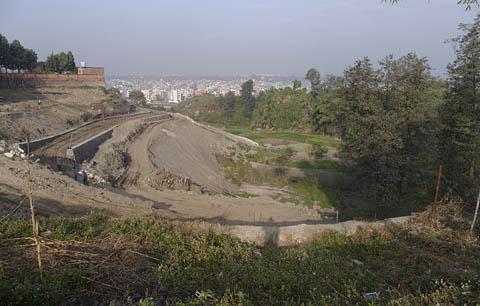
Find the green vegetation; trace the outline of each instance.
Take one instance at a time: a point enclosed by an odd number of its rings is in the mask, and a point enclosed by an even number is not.
[[[6,222],[0,225],[0,251],[2,262],[0,273],[0,299],[3,305],[111,304],[128,304],[149,305],[153,303],[171,305],[410,305],[473,305],[480,302],[480,281],[476,280],[480,266],[478,259],[480,252],[478,237],[471,236],[465,229],[469,225],[459,218],[459,214],[448,207],[441,207],[440,216],[450,216],[440,220],[436,227],[427,223],[428,218],[420,219],[425,230],[412,234],[413,230],[420,225],[395,226],[374,230],[362,230],[349,237],[330,231],[297,246],[285,248],[270,247],[262,248],[249,245],[229,236],[195,232],[186,227],[151,218],[119,220],[93,215],[78,219],[53,218],[40,221],[41,235],[47,243],[43,248],[45,281],[41,284],[28,241],[21,239],[30,235],[31,225],[23,221]],[[369,292],[378,292],[379,300],[367,301],[362,296]],[[454,230],[446,224],[458,224]],[[353,259],[363,262],[355,265]]]
[[[292,198],[281,198],[279,201],[282,203],[292,203],[298,205],[300,204],[300,200],[296,198],[290,197]]]
[[[289,164],[289,167],[304,169],[315,169],[324,170],[332,172],[343,172],[346,168],[340,164],[336,161],[332,160],[320,160],[315,162],[309,161],[303,161],[293,162]]]
[[[45,62],[43,66],[43,70],[50,73],[66,73],[64,72],[73,73],[76,71],[76,67],[74,57],[71,51],[68,51],[68,53],[62,52],[57,54],[53,54],[53,52],[47,57]]]
[[[237,135],[248,134],[252,132],[251,130],[241,129],[226,129],[225,131],[232,134]]]
[[[480,181],[480,161],[479,139],[480,133],[480,92],[479,88],[480,84],[480,15],[478,15],[472,24],[464,24],[459,27],[465,34],[454,39],[456,56],[455,61],[448,66],[448,71],[451,85],[446,94],[446,103],[440,108],[440,117],[443,124],[441,130],[439,143],[440,151],[440,162],[444,167],[444,171],[451,183],[451,187],[473,206],[477,198]]]
[[[227,157],[218,155],[217,159],[222,166],[226,168],[226,178],[239,186],[243,183],[248,183],[258,185],[266,184],[280,187],[285,186],[287,182],[287,178],[285,177],[283,169],[279,169],[273,173],[270,173],[262,169],[253,168],[249,161],[243,160],[239,160],[235,161]]]
[[[226,132],[236,135],[241,135],[255,141],[264,139],[273,138],[288,141],[293,141],[302,143],[306,143],[314,145],[323,145],[330,149],[338,149],[342,142],[340,139],[331,136],[319,135],[307,135],[299,133],[279,131],[266,131],[262,130],[258,131],[243,129],[225,129]],[[294,150],[298,152],[307,151],[307,149],[301,148],[295,148]]]
[[[289,188],[293,190],[298,195],[301,202],[305,205],[311,208],[318,206],[321,208],[332,208],[344,198],[343,193],[337,188],[318,183],[303,179],[302,180],[298,179],[288,183]]]
[[[146,99],[142,91],[138,90],[137,90],[130,92],[128,98],[130,100],[134,103],[138,105],[142,105],[142,106],[146,104]]]
[[[257,197],[257,195],[251,194],[247,192],[244,191],[240,193],[239,196],[243,198],[252,198]]]
[[[7,69],[20,71],[21,70],[27,70],[32,71],[36,67],[37,63],[37,54],[31,49],[25,49],[18,40],[15,40],[10,43],[8,41],[4,36],[0,34],[0,67]]]

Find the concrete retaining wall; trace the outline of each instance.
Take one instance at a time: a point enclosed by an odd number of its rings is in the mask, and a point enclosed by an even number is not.
[[[112,136],[113,131],[118,125],[113,127],[73,147],[68,153],[70,155],[74,158],[77,163],[82,163],[82,162],[91,158],[95,155],[98,150],[99,146],[105,141]],[[173,118],[170,114],[161,114],[163,115],[154,116],[143,119],[145,123],[146,122],[153,122]]]
[[[299,239],[303,242],[313,239],[323,232],[330,231],[335,231],[347,235],[352,235],[362,228],[377,228],[392,224],[405,224],[415,217],[415,215],[398,217],[375,222],[355,221],[349,221],[333,224],[320,224],[312,225],[302,224],[291,226],[267,226],[223,225],[204,224],[201,228],[211,229],[218,233],[228,234],[238,238],[243,241],[262,246],[270,244],[278,246],[287,246],[297,244]]]
[[[139,115],[151,113],[151,111],[147,111],[149,112],[145,112],[123,115],[119,116],[102,118],[90,121],[83,124],[79,126],[59,133],[54,135],[34,140],[30,142],[30,152],[34,151],[51,142],[57,138],[66,134],[74,131],[85,126],[92,124],[99,121],[115,118],[127,117],[131,117]],[[18,147],[22,149],[26,152],[27,148],[27,144],[28,143],[24,142],[14,144],[14,146]]]
[[[75,159],[76,163],[81,163],[86,160],[94,156],[98,150],[100,144],[101,144],[106,140],[112,136],[113,130],[117,125],[97,135],[92,137],[77,145],[71,148],[71,152]]]

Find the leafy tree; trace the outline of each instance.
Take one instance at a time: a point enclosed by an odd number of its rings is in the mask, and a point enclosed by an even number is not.
[[[480,6],[478,0],[457,0],[457,4],[467,5],[466,6],[466,10],[470,10],[472,5]],[[382,2],[389,2],[393,4],[395,4],[399,2],[401,0],[382,0]]]
[[[45,62],[45,65],[48,72],[64,73],[65,72],[74,72],[76,68],[74,59],[73,55],[70,50],[68,53],[62,52],[58,54],[53,54],[53,53],[48,56]]]
[[[251,118],[253,111],[255,107],[255,98],[253,94],[254,92],[254,84],[252,80],[247,81],[241,85],[240,98],[242,104],[244,108],[244,116],[248,118]]]
[[[480,140],[480,15],[478,15],[472,24],[461,24],[460,29],[465,33],[454,39],[456,58],[447,68],[449,77],[448,81],[450,87],[446,94],[446,102],[441,110],[441,120],[443,125],[441,134],[440,149],[440,159],[443,166],[445,175],[455,189],[468,201],[473,201],[480,185],[480,152],[479,148]]]
[[[24,59],[25,53],[25,49],[18,40],[14,40],[10,45],[9,48],[9,52],[11,60],[11,66],[10,64],[11,69],[15,70],[20,71],[20,69],[24,68],[24,63],[25,65]]]
[[[143,105],[146,103],[146,99],[143,93],[144,92],[138,91],[140,90],[136,90],[131,92],[130,93],[128,97],[131,100],[136,104]]]
[[[353,172],[363,191],[380,206],[397,206],[409,195],[424,187],[429,176],[431,166],[429,162],[434,158],[435,136],[435,113],[432,107],[430,69],[425,58],[419,58],[413,53],[396,60],[390,55],[381,61],[379,70],[374,69],[368,57],[358,61],[344,72],[345,80],[340,92],[341,100],[339,105],[345,116],[340,119],[344,132],[344,144],[341,150],[346,160],[350,161]]]
[[[235,107],[236,99],[235,95],[233,92],[229,91],[222,99],[223,113],[225,117],[231,119],[233,116],[235,111]]]
[[[10,58],[9,45],[8,40],[4,36],[0,34],[0,67],[8,68],[10,66],[9,64]]]
[[[46,71],[51,73],[54,72],[58,72],[59,70],[58,66],[59,67],[58,63],[57,58],[52,52],[46,59],[45,64]]]
[[[66,71],[73,72],[75,72],[76,67],[75,62],[75,61],[74,57],[71,51],[68,51],[67,55],[66,56]]]
[[[298,90],[302,88],[301,87],[302,85],[300,80],[293,80],[293,88],[294,90]]]
[[[320,78],[320,74],[316,69],[312,68],[307,71],[305,78],[311,82],[311,92],[313,97],[316,98],[320,93],[320,84],[321,86]]]
[[[314,164],[317,165],[318,165],[320,161],[324,159],[325,155],[328,153],[328,149],[325,145],[321,144],[312,144],[312,150],[310,153],[310,154],[314,160]]]
[[[30,71],[33,71],[37,65],[37,60],[38,58],[36,53],[31,49],[26,49],[24,53],[22,68],[26,69]]]

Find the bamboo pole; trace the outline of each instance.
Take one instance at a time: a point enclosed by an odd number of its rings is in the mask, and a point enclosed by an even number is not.
[[[36,245],[37,255],[37,261],[39,269],[41,282],[43,283],[43,274],[41,254],[41,248],[39,238],[38,222],[35,217],[33,194],[32,182],[29,157],[30,159],[30,131],[24,129],[24,133],[26,138],[27,146],[26,165],[27,169],[28,181],[28,196],[30,204],[30,208],[32,221],[33,237]]]
[[[440,181],[442,172],[442,165],[440,165],[438,173],[436,188],[434,199],[433,208],[433,212],[432,214],[433,216],[434,221],[436,217],[436,209],[438,196],[439,188]]]
[[[477,199],[476,208],[474,216],[471,227],[470,231],[471,231],[472,234],[473,232],[473,231],[476,221],[479,208],[480,200],[480,191]]]

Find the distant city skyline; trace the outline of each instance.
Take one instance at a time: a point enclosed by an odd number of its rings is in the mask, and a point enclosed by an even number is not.
[[[41,61],[52,52],[73,51],[78,66],[82,60],[89,66],[104,66],[107,76],[159,76],[166,75],[189,76],[227,76],[265,74],[302,76],[309,68],[314,67],[323,75],[328,74],[341,75],[345,68],[365,56],[371,57],[373,64],[389,54],[399,57],[410,52],[427,57],[435,75],[444,76],[446,65],[454,59],[453,47],[443,42],[460,34],[458,23],[471,23],[479,10],[475,5],[469,12],[455,0],[402,0],[399,4],[393,5],[376,0],[255,0],[235,1],[231,0],[125,1],[98,1],[88,0],[77,2],[54,0],[37,1],[17,0],[1,0],[0,5],[0,33],[10,41],[17,39],[26,47],[36,51]]]

